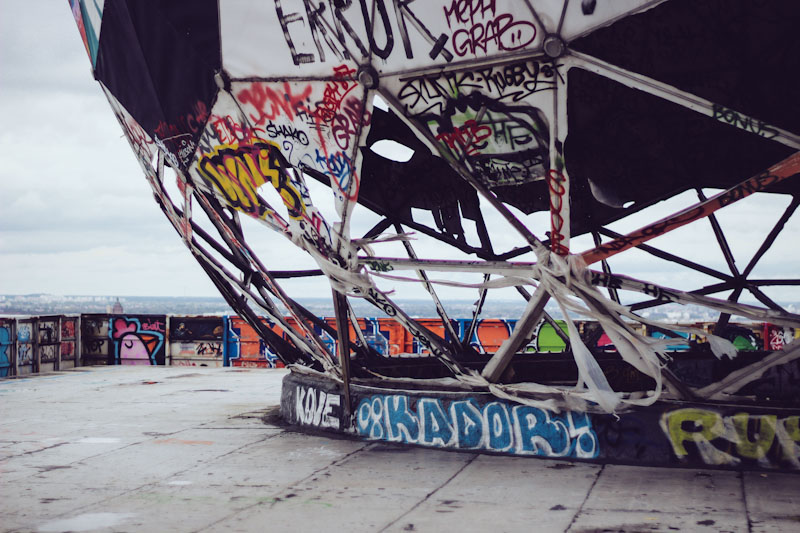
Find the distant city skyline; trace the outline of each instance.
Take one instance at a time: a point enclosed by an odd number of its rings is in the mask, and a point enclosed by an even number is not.
[[[81,314],[94,313],[111,313],[118,298],[125,313],[132,314],[217,315],[235,314],[221,296],[202,297],[142,296],[65,296],[46,294],[18,295],[0,294],[0,316],[23,315]],[[710,322],[716,320],[718,314],[704,307],[693,305],[666,304],[657,308],[640,311],[643,316],[672,323]],[[517,319],[525,306],[523,301],[495,301],[485,304],[480,318],[492,318]],[[399,299],[399,302],[410,315],[417,318],[436,318],[436,309],[429,300],[414,299],[410,300]],[[332,303],[324,298],[300,298],[299,303],[318,316],[334,316]],[[444,301],[451,318],[471,318],[475,303],[467,300]],[[352,305],[357,315],[363,317],[379,317],[387,316],[365,301],[353,300]],[[800,309],[800,302],[780,301],[789,312],[797,313]],[[556,319],[564,318],[556,305],[552,303],[545,308]],[[747,320],[739,320],[735,316],[733,321],[754,322]]]

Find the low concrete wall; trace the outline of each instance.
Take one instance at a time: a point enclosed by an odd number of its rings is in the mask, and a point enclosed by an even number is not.
[[[572,411],[556,412],[500,400],[489,394],[461,392],[431,392],[384,389],[351,385],[352,417],[345,417],[343,390],[335,382],[319,377],[293,372],[284,378],[281,405],[282,416],[290,423],[316,430],[339,432],[367,439],[444,449],[638,465],[800,471],[800,409],[791,409],[713,404],[691,404],[680,402],[661,402],[649,407],[633,409],[618,416]]]

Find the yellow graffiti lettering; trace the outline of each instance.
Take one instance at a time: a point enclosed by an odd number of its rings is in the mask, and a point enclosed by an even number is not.
[[[791,462],[796,468],[800,468],[800,446],[797,445],[800,443],[800,416],[790,416],[783,420],[778,426],[778,439],[781,445],[783,454],[783,458]]]
[[[680,456],[689,455],[683,443],[689,441],[693,442],[710,441],[724,434],[722,419],[717,413],[696,409],[682,409],[664,415],[667,419],[668,432],[676,454]]]
[[[733,464],[739,462],[737,458],[716,448],[711,441],[726,435],[726,429],[722,417],[717,413],[705,410],[691,408],[687,408],[665,413],[662,417],[661,422],[662,428],[668,435],[674,451],[678,457],[687,457],[689,453],[684,445],[687,441],[695,443],[702,458],[707,464]]]
[[[699,455],[706,464],[723,464],[734,465],[740,463],[742,459],[751,460],[772,464],[787,462],[794,468],[800,469],[800,417],[794,415],[780,420],[776,415],[752,415],[744,412],[725,417],[713,411],[691,408],[685,408],[663,414],[661,418],[661,426],[668,438],[677,457],[684,458],[690,454],[690,450],[686,448],[685,442],[693,442]]]
[[[229,180],[221,178],[225,172],[224,167],[216,168],[210,161],[206,161],[203,166],[198,166],[198,170],[205,179],[210,182],[231,202],[236,201],[237,195]]]
[[[258,153],[258,162],[260,171],[264,176],[268,176],[272,185],[277,189],[280,184],[279,174],[277,168],[273,168],[270,159],[270,155],[268,150],[261,148]]]
[[[736,450],[739,455],[746,458],[755,459],[763,459],[773,444],[776,428],[777,417],[773,415],[751,416],[746,413],[738,413],[732,417],[733,425],[737,434]],[[753,438],[751,439],[748,427],[753,427]]]
[[[288,211],[289,216],[294,219],[302,219],[306,212],[305,206],[301,200],[302,196],[288,178],[286,172],[281,171],[280,164],[271,154],[271,150],[279,150],[278,146],[272,142],[258,139],[251,144],[226,144],[215,147],[213,151],[202,155],[198,162],[197,169],[201,176],[224,196],[230,206],[261,218],[275,214],[268,206],[262,203],[258,196],[258,188],[268,182],[276,189]]]
[[[783,422],[788,436],[793,442],[800,442],[800,416],[793,416],[785,418]]]
[[[223,156],[223,161],[227,174],[230,183],[234,184],[234,189],[238,196],[238,200],[245,209],[250,210],[253,206],[257,205],[256,194],[256,190],[253,185],[253,178],[249,176],[243,163],[238,157]]]

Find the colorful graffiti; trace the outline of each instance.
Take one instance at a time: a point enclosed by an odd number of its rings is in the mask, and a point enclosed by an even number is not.
[[[225,365],[225,358],[226,348],[225,344],[227,317],[176,317],[170,318],[169,329],[169,350],[170,364],[174,366],[203,366],[220,367]]]
[[[373,387],[351,386],[350,393],[354,408],[352,426],[346,423],[341,386],[306,375],[292,373],[284,379],[281,413],[287,421],[308,427],[352,433],[369,440],[462,451],[480,451],[512,455],[667,466],[800,470],[800,418],[796,410],[756,408],[752,410],[710,407],[706,404],[687,404],[682,408],[664,404],[630,409],[617,415],[582,411],[555,411],[501,400],[484,394],[450,392],[445,396],[427,392],[411,392],[376,394]]]
[[[599,455],[599,443],[588,414],[576,412],[557,413],[533,407],[496,401],[481,405],[474,399],[452,401],[430,398],[414,399],[405,395],[375,395],[361,399],[357,410],[356,429],[359,435],[372,439],[464,450],[483,450],[519,455],[536,455],[549,457],[594,458]]]
[[[165,360],[164,344],[166,331],[166,324],[165,317],[112,317],[111,322],[112,326],[110,330],[111,339],[114,350],[114,359],[116,364],[139,365],[151,365],[164,364]]]
[[[61,320],[61,341],[60,348],[61,352],[60,356],[62,361],[74,361],[76,353],[76,330],[77,318],[62,317]]]
[[[94,66],[96,64],[99,46],[99,30],[103,12],[102,8],[103,2],[101,2],[99,7],[97,2],[89,2],[85,0],[69,0],[73,16],[77,24],[87,52]]]
[[[14,344],[14,340],[12,334],[13,321],[0,320],[0,377],[6,377],[10,375],[12,363],[12,349]]]
[[[665,413],[661,419],[661,426],[677,458],[698,460],[708,465],[738,466],[743,462],[756,462],[765,466],[781,466],[788,463],[794,469],[800,468],[800,417],[792,416],[781,418],[773,414],[755,415],[742,412],[731,415],[723,415],[713,410],[693,408],[686,408]]]
[[[33,346],[34,337],[33,328],[34,325],[32,321],[18,321],[17,326],[17,338],[18,342],[17,349],[17,365],[20,371],[27,366],[26,371],[30,371],[34,370],[35,356]]]
[[[213,152],[203,155],[198,162],[198,171],[205,180],[221,193],[230,205],[257,218],[275,217],[269,207],[258,197],[258,188],[267,183],[272,184],[281,196],[291,218],[299,218],[306,212],[300,194],[287,178],[285,173],[279,172],[278,147],[270,141],[254,140],[251,144],[227,145],[216,146]]]
[[[549,152],[549,120],[539,108],[524,102],[511,106],[478,92],[443,99],[441,112],[423,115],[417,120],[427,125],[444,150],[468,165],[478,179],[489,187],[519,185],[543,180],[547,177],[550,163]]]
[[[228,319],[226,349],[227,351],[225,357],[228,365],[236,367],[276,368],[284,366],[277,356],[273,353],[250,325],[240,317],[235,316]],[[277,325],[264,318],[263,323],[279,334],[284,334]]]
[[[788,344],[794,340],[794,331],[790,328],[785,328],[765,323],[763,337],[768,350],[781,350]]]

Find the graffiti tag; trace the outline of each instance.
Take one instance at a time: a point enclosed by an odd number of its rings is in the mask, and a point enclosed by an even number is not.
[[[295,393],[296,414],[299,424],[321,428],[332,428],[339,429],[341,417],[341,396],[337,394],[326,393],[326,392],[309,387],[298,386]]]
[[[800,416],[791,416],[780,419],[775,415],[752,415],[745,412],[737,413],[731,416],[724,416],[714,411],[695,408],[686,408],[665,413],[661,419],[661,426],[672,446],[674,453],[678,458],[699,457],[705,464],[735,466],[746,460],[757,461],[766,465],[777,465],[788,463],[794,468],[800,468]]]
[[[521,455],[535,455],[553,457],[596,458],[599,453],[599,444],[588,414],[575,412],[558,414],[533,407],[496,401],[481,406],[473,399],[449,402],[449,409],[437,398],[419,398],[413,407],[411,398],[404,395],[376,395],[362,399],[357,410],[357,430],[360,435],[371,439],[416,444],[434,447],[493,451]]]

